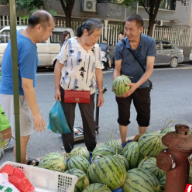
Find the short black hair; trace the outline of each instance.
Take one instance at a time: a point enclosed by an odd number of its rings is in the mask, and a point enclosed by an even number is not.
[[[47,11],[41,10],[37,10],[39,11],[36,11],[33,13],[32,14],[29,18],[28,20],[28,24],[30,27],[34,27],[38,24],[41,24],[45,29],[48,26],[50,26],[50,18],[52,17]]]
[[[107,42],[107,38],[102,38],[104,39],[102,40]]]
[[[136,14],[132,14],[134,15],[129,16],[127,20],[125,21],[136,21],[136,24],[141,27],[143,27],[144,24],[143,20],[141,16]]]
[[[119,32],[119,36],[121,33],[121,35],[125,35],[124,34],[121,30],[121,32]]]

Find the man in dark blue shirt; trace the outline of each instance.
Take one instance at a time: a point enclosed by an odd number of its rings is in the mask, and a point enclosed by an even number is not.
[[[113,79],[121,75],[124,75],[132,77],[131,80],[132,81],[130,90],[124,93],[122,98],[116,96],[116,100],[118,105],[119,115],[118,120],[121,138],[123,148],[126,144],[127,131],[130,117],[130,107],[132,99],[137,112],[137,119],[139,131],[139,135],[145,133],[149,125],[150,119],[150,90],[149,85],[147,81],[153,73],[153,69],[156,53],[156,44],[154,39],[148,36],[142,34],[143,28],[143,19],[138,15],[132,15],[126,20],[125,27],[125,33],[124,44],[122,40],[118,42],[115,49],[115,68],[113,76]],[[146,70],[145,73],[139,63],[140,62]],[[137,61],[133,55],[133,54],[137,57]],[[131,50],[133,53],[132,55]]]

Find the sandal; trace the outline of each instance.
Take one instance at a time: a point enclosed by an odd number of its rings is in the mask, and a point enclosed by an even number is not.
[[[39,164],[39,160],[38,160],[34,158],[35,159],[29,158],[28,159],[27,165],[29,165],[38,166]]]

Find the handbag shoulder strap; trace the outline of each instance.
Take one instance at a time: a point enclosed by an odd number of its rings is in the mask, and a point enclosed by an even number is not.
[[[132,54],[136,60],[140,65],[144,73],[145,73],[146,70],[139,60],[137,58],[133,52],[129,47],[128,49]],[[121,40],[125,48],[126,44],[126,41],[123,39]]]

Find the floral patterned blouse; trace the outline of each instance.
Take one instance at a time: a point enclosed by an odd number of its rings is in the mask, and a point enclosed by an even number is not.
[[[95,93],[96,82],[95,69],[95,68],[102,69],[101,52],[100,48],[99,48],[98,44],[95,44],[93,48],[90,50],[86,51],[79,43],[76,36],[75,38],[68,39],[64,44],[60,52],[57,56],[56,59],[58,59],[61,64],[63,64],[63,67],[61,72],[62,74],[60,82],[61,87],[65,90],[90,90],[91,94]]]

